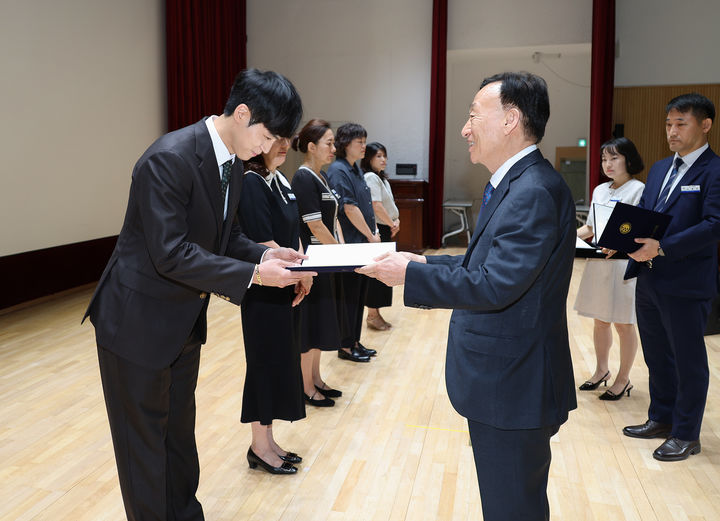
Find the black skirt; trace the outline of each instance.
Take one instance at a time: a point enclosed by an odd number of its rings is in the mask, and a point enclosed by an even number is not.
[[[392,305],[392,288],[379,281],[376,279],[370,278],[368,282],[367,294],[365,301],[365,306],[372,308],[377,308],[388,307]],[[391,231],[391,227],[381,224],[377,224],[382,242],[392,242]]]
[[[275,419],[294,421],[305,417],[302,376],[300,364],[300,350],[297,331],[299,327],[298,310],[290,305],[294,296],[293,287],[282,288],[251,286],[246,293],[241,307],[244,342],[247,366],[242,405],[241,422],[246,423],[257,421],[264,425],[268,425]]]
[[[312,349],[319,349],[325,351],[335,351],[340,347],[341,339],[338,299],[337,277],[336,273],[320,273],[315,277],[310,292],[304,299],[299,307],[301,312],[301,329],[299,333],[301,340],[301,351],[305,353]]]

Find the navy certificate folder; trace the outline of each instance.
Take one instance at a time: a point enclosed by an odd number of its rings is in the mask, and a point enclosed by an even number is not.
[[[652,238],[658,240],[662,238],[672,218],[670,215],[619,202],[615,206],[601,237],[596,241],[599,246],[625,253],[631,253],[639,249],[643,245],[634,241],[635,238]]]

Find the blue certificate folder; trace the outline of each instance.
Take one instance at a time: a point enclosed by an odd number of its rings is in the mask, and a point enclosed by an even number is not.
[[[599,246],[625,253],[631,253],[639,249],[643,245],[634,241],[635,238],[652,238],[658,240],[662,238],[672,218],[670,215],[619,202],[615,206],[602,234],[597,242]]]

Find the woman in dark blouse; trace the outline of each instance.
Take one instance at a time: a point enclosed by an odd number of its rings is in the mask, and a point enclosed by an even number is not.
[[[341,232],[337,223],[338,204],[336,195],[329,187],[327,179],[321,167],[331,162],[335,157],[334,136],[329,123],[320,119],[313,119],[307,123],[293,140],[292,148],[305,154],[304,161],[292,178],[292,187],[297,199],[301,223],[300,234],[302,244],[305,249],[312,244],[335,244],[343,242]],[[316,275],[312,291],[302,304],[303,338],[301,361],[305,399],[308,404],[321,407],[334,406],[333,398],[340,397],[343,393],[326,385],[320,374],[320,351],[337,351],[341,340],[338,313],[336,275],[331,273]]]
[[[329,185],[341,196],[339,220],[346,243],[381,242],[376,227],[370,191],[357,162],[364,157],[367,133],[360,124],[348,123],[337,128],[336,143],[336,153],[338,157],[328,168]],[[362,328],[362,321],[368,281],[367,276],[349,272],[340,275],[345,315],[341,321],[344,326],[341,348],[338,352],[339,358],[356,362],[367,362],[376,354],[375,350],[366,348],[359,342]]]
[[[247,455],[250,468],[260,467],[273,474],[291,474],[298,470],[292,463],[300,463],[302,458],[279,447],[273,436],[272,423],[274,419],[294,421],[305,417],[298,337],[299,321],[295,307],[310,289],[313,280],[309,277],[294,287],[280,288],[253,285],[248,289],[241,306],[243,334],[247,366],[241,417],[242,423],[251,423],[253,441]],[[300,248],[296,200],[290,184],[277,167],[284,163],[289,145],[289,139],[278,139],[267,154],[257,156],[248,162],[243,180],[238,216],[244,232],[250,239],[270,247],[283,247]]]

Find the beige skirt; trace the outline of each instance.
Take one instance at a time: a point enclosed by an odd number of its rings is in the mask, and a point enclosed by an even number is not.
[[[574,307],[578,314],[606,322],[628,324],[636,324],[635,301],[635,293],[636,279],[623,280],[624,275],[628,260],[587,259],[580,283]]]

